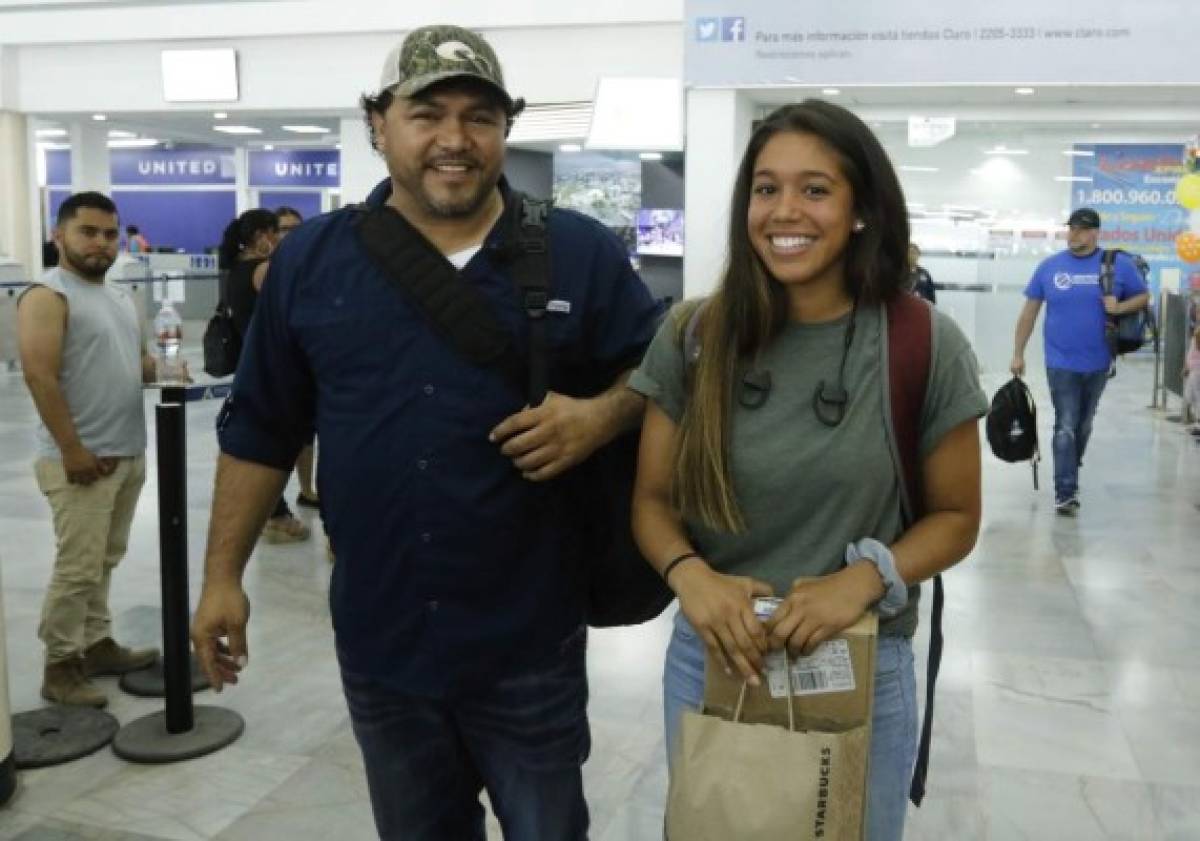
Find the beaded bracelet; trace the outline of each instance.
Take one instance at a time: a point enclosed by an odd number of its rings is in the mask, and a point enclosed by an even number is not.
[[[693,551],[689,551],[674,558],[667,564],[662,573],[662,578],[666,583],[670,574],[677,565],[688,559],[701,557],[698,553]]]

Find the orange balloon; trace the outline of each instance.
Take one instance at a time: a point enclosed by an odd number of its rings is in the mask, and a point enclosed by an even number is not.
[[[1200,236],[1189,231],[1179,234],[1175,241],[1176,248],[1178,256],[1185,262],[1192,263],[1200,262]]]

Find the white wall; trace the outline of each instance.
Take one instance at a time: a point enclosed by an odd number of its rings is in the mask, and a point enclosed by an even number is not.
[[[563,27],[507,28],[486,32],[501,60],[510,90],[534,103],[592,100],[598,75],[679,76],[684,45],[679,23],[660,24],[596,26],[571,30]],[[232,39],[188,42],[187,47],[230,46],[238,50],[241,101],[221,106],[224,111],[356,109],[358,94],[376,90],[384,56],[403,34],[387,30],[374,34]],[[24,47],[19,50],[16,107],[23,112],[43,114],[101,111],[115,113],[145,111],[212,111],[212,105],[166,104],[161,95],[160,50],[179,47],[179,43],[161,42]]]
[[[16,84],[17,78],[16,65],[17,51],[13,48],[0,45],[0,110],[15,109],[17,90]]]

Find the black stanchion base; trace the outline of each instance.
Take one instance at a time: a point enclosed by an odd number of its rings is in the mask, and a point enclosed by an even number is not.
[[[153,665],[144,669],[122,675],[119,681],[119,687],[129,694],[141,697],[165,697],[165,684],[162,658]],[[195,655],[191,654],[190,676],[192,693],[210,688],[210,684]]]
[[[112,741],[113,750],[120,757],[131,762],[154,764],[175,762],[200,757],[224,748],[237,739],[244,731],[244,721],[238,713],[219,707],[195,706],[193,713],[193,728],[186,733],[172,734],[167,732],[165,711],[140,718],[122,727]]]
[[[7,804],[15,792],[17,780],[16,775],[15,752],[11,750],[0,764],[0,806]]]
[[[12,717],[15,765],[20,769],[41,768],[65,763],[93,753],[111,742],[119,727],[117,719],[107,712],[89,707],[54,705],[45,708],[16,714]]]

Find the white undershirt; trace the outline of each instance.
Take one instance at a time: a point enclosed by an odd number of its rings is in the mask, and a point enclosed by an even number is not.
[[[446,259],[454,265],[458,270],[462,270],[467,264],[482,248],[482,243],[481,243],[462,250],[446,255]]]

